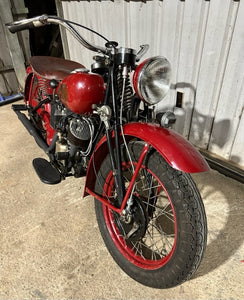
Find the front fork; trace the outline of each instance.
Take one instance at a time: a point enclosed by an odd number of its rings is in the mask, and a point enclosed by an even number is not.
[[[118,102],[117,87],[115,77],[114,66],[112,65],[109,70],[109,74],[106,92],[105,99],[105,104],[100,107],[96,107],[95,113],[99,114],[101,120],[105,126],[107,142],[114,179],[115,184],[115,188],[118,196],[117,197],[119,207],[122,203],[125,195],[125,184],[123,179],[122,170],[122,163],[120,147],[120,130],[121,132],[119,118],[118,105],[117,100]],[[115,148],[114,152],[111,140],[111,133],[110,120],[112,116],[112,111],[110,106],[106,105],[108,101],[109,96],[109,92],[111,92],[112,99],[113,115],[114,120],[113,121],[114,128]]]
[[[105,126],[107,142],[113,174],[114,177],[115,189],[116,190],[118,207],[109,203],[108,200],[96,195],[90,190],[88,192],[105,204],[117,212],[121,213],[125,208],[127,203],[127,211],[132,204],[133,200],[130,196],[133,192],[135,181],[149,148],[149,145],[146,143],[141,154],[130,183],[126,192],[125,184],[122,172],[122,161],[121,156],[120,137],[122,133],[121,128],[118,109],[118,96],[116,92],[116,82],[115,78],[114,67],[112,66],[109,72],[109,78],[105,98],[105,104],[99,107],[97,106],[94,107],[95,109],[94,113],[97,113],[100,117]],[[112,140],[110,122],[112,115],[114,119],[113,122],[114,128],[115,152],[112,144]],[[113,112],[107,104],[109,91],[111,91]],[[124,68],[124,77],[129,72],[126,66]]]
[[[112,114],[111,108],[110,107],[106,105],[101,105],[103,106],[93,106],[94,110],[94,114],[95,113],[99,115],[102,122],[104,123],[105,127],[107,142],[109,152],[110,160],[114,177],[115,187],[118,197],[117,196],[119,206],[122,202],[125,194],[125,186],[124,181],[122,175],[122,169],[121,156],[119,140],[119,136],[120,132],[119,130],[119,126],[115,126],[114,134],[115,136],[115,154],[114,152],[111,140],[112,140],[111,133],[110,121]]]
[[[129,206],[131,205],[132,195],[136,180],[138,174],[142,166],[144,159],[148,152],[150,147],[148,143],[145,143],[139,159],[136,165],[133,175],[126,192],[122,199],[122,201],[120,207],[117,207],[112,204],[105,198],[98,195],[92,191],[88,188],[86,188],[86,191],[91,195],[113,210],[118,213],[120,214],[124,214],[126,209],[126,205],[129,204]],[[116,181],[117,175],[117,173],[114,177]],[[116,173],[116,171],[117,170],[113,170],[113,173]]]

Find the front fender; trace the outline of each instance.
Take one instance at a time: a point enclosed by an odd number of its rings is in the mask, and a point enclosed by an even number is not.
[[[131,137],[140,139],[146,142],[156,149],[168,163],[171,166],[175,169],[188,173],[194,173],[208,171],[209,167],[207,163],[198,151],[185,139],[173,130],[160,127],[159,125],[146,123],[130,123],[124,126],[124,133],[127,140]],[[90,160],[87,171],[85,190],[84,195],[87,195],[86,191],[86,187],[93,191],[97,174],[100,168],[102,162],[108,153],[105,135],[98,144]]]

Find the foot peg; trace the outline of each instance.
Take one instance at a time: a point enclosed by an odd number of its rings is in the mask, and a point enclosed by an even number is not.
[[[42,158],[35,158],[33,161],[33,166],[37,174],[42,182],[46,184],[56,184],[61,182],[61,176],[58,170],[53,167],[48,161]]]

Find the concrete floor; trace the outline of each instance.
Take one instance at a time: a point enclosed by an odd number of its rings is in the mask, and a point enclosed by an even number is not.
[[[82,198],[84,179],[76,179],[70,178],[55,186],[48,186],[40,182],[32,167],[32,159],[44,155],[10,109],[10,104],[0,107],[0,223],[0,299],[244,299],[244,210],[243,206],[244,196],[244,185],[213,171],[203,174],[194,175],[204,201],[208,219],[208,244],[203,261],[193,279],[178,287],[166,290],[158,290],[145,287],[129,278],[114,262],[108,253],[100,236],[94,213],[93,201],[91,197]]]

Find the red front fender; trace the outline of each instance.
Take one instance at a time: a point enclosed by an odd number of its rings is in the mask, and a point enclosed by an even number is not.
[[[171,166],[176,169],[188,173],[194,173],[208,171],[209,167],[205,160],[195,148],[187,141],[173,130],[163,128],[155,124],[141,123],[130,123],[124,126],[124,133],[127,139],[130,137],[138,138],[146,142],[156,149]],[[92,156],[88,166],[86,178],[86,182],[84,195],[87,195],[86,190],[86,186],[93,192],[97,173],[103,160],[108,153],[106,141],[106,137],[103,137],[98,144]]]

